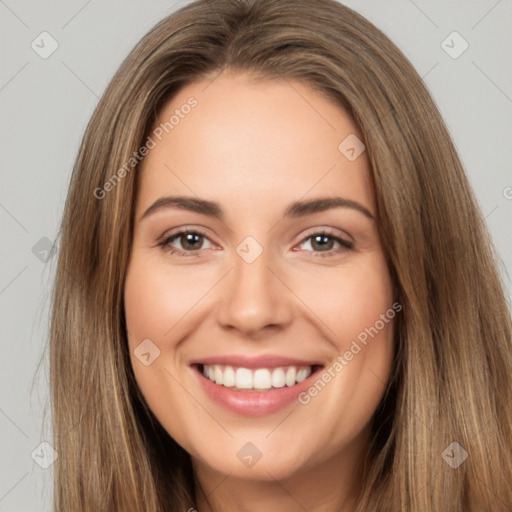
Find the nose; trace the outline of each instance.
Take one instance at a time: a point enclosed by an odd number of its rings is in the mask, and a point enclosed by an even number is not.
[[[220,291],[222,295],[217,313],[218,322],[225,329],[237,330],[242,336],[254,338],[264,336],[266,331],[273,331],[282,329],[291,322],[293,305],[292,300],[293,294],[287,286],[286,281],[272,262],[268,251],[264,251],[254,262],[249,263],[237,254],[234,255],[234,268],[226,278],[224,285]]]

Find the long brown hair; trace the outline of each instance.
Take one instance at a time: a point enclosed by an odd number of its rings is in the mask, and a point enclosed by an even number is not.
[[[357,13],[333,0],[199,0],[186,6],[157,24],[133,49],[111,81],[100,100],[85,133],[74,168],[61,226],[59,257],[53,294],[50,340],[50,367],[52,418],[56,452],[54,499],[56,512],[118,511],[145,512],[186,510],[193,505],[195,489],[190,457],[162,428],[140,394],[131,369],[123,305],[124,278],[131,247],[137,168],[125,165],[144,143],[162,105],[181,87],[195,80],[214,77],[224,69],[250,72],[260,77],[305,81],[349,113],[363,135],[370,162],[381,236],[397,295],[404,309],[396,328],[396,354],[390,384],[373,418],[373,440],[357,511],[512,511],[512,333],[510,316],[497,267],[497,255],[447,129],[424,84],[408,60],[384,34]],[[456,443],[469,455],[457,468],[448,461],[463,453]]]

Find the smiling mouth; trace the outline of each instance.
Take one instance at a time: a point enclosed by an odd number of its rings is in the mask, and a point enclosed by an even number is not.
[[[245,392],[268,392],[288,387],[292,388],[323,368],[323,365],[299,366],[292,365],[270,368],[249,368],[215,364],[210,365],[202,364],[194,365],[199,373],[211,382],[217,385],[234,391]]]

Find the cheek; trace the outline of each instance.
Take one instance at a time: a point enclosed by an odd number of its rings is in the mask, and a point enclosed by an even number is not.
[[[324,330],[335,350],[334,358],[322,376],[308,389],[301,402],[311,416],[322,415],[333,420],[326,428],[326,435],[339,445],[345,444],[356,437],[363,426],[368,423],[383,395],[391,372],[393,355],[393,323],[397,314],[393,306],[393,288],[391,278],[383,257],[376,254],[369,254],[353,265],[340,266],[335,273],[318,274],[317,280],[307,279],[310,283],[315,281],[315,288],[303,286],[298,294],[327,328]],[[343,418],[343,430],[339,426],[339,418]]]
[[[182,387],[179,383],[184,379],[180,367],[177,346],[180,335],[181,321],[206,292],[190,286],[194,277],[187,272],[173,272],[171,276],[163,266],[135,253],[130,262],[126,276],[124,292],[124,303],[131,363],[137,384],[150,408],[171,436],[178,440],[184,440],[186,417],[193,417],[198,414],[193,401],[187,400]],[[179,406],[180,414],[174,414]]]
[[[145,262],[135,256],[128,269],[125,286],[125,307],[128,331],[134,341],[142,337],[158,340],[166,339],[166,345],[171,338],[170,333],[175,327],[194,307],[208,291],[212,285],[203,279],[197,279],[197,274],[193,270],[193,266],[183,267],[170,272],[168,267],[159,263]]]
[[[331,365],[327,369],[331,371],[325,377],[330,391],[324,394],[319,392],[321,384],[311,391],[311,397],[322,395],[320,399],[315,398],[313,408],[318,407],[335,417],[341,414],[346,418],[350,418],[350,426],[354,433],[369,420],[380,400],[391,371],[393,355],[393,326],[396,313],[393,307],[393,288],[390,275],[382,253],[368,253],[349,264],[341,265],[327,273],[317,273],[317,279],[306,279],[310,286],[303,285],[298,294],[326,327],[324,331],[335,351]]]
[[[327,327],[326,333],[331,341],[336,344],[339,352],[343,352],[349,348],[352,340],[358,338],[363,339],[368,334],[368,330],[378,322],[377,327],[383,334],[387,334],[389,322],[382,325],[381,315],[386,315],[393,303],[393,288],[389,272],[381,253],[369,253],[352,264],[345,264],[325,272],[319,272],[312,276],[297,276],[295,288],[303,301],[316,315],[321,322]]]

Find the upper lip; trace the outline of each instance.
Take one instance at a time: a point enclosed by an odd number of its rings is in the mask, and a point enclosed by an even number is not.
[[[300,367],[313,366],[324,366],[321,362],[313,360],[304,360],[277,355],[263,355],[254,357],[250,357],[242,355],[227,355],[223,356],[215,356],[192,360],[189,365],[222,365],[247,368],[273,368],[289,366],[296,366]]]

